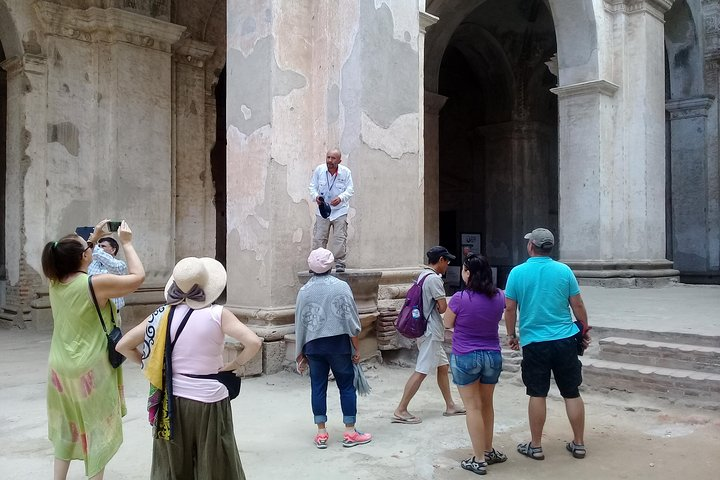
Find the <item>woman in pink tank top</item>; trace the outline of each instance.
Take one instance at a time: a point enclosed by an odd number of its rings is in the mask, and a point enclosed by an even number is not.
[[[200,479],[217,478],[239,480],[245,479],[234,434],[229,388],[233,388],[237,382],[223,382],[225,378],[236,379],[230,373],[256,356],[263,341],[228,310],[213,304],[225,288],[227,275],[223,266],[214,259],[189,257],[178,262],[165,288],[166,303],[124,336],[116,348],[131,360],[140,364],[151,385],[148,409],[154,435],[151,479]],[[237,340],[245,347],[230,363],[223,363],[225,334]]]

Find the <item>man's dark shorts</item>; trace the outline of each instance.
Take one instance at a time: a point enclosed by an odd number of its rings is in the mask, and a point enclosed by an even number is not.
[[[576,398],[580,396],[578,388],[582,382],[582,365],[577,355],[577,344],[574,336],[569,338],[551,341],[530,343],[522,348],[523,359],[521,365],[523,382],[526,387],[527,396],[536,397],[547,397],[550,385],[551,371],[563,398]]]

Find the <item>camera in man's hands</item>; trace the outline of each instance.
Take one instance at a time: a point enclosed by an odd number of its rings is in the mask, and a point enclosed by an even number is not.
[[[108,224],[108,228],[110,232],[117,232],[122,222],[120,221],[109,221]]]

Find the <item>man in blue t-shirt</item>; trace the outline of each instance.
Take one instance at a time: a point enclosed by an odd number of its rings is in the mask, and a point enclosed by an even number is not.
[[[544,228],[537,228],[525,236],[529,258],[526,262],[513,268],[507,280],[505,317],[509,344],[514,351],[522,348],[523,359],[521,366],[523,380],[529,400],[528,414],[532,440],[517,447],[520,453],[536,460],[544,460],[541,443],[546,414],[546,398],[549,390],[551,371],[565,403],[567,415],[573,431],[573,440],[565,445],[574,458],[584,458],[586,453],[584,442],[584,404],[578,388],[582,382],[582,365],[578,357],[578,352],[584,350],[590,342],[587,314],[575,276],[568,266],[549,257],[556,242],[552,233]],[[582,339],[577,339],[580,330],[573,321],[570,309],[582,328]],[[520,307],[519,338],[514,332]]]

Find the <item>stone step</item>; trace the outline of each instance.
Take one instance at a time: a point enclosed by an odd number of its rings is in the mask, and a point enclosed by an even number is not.
[[[522,359],[521,351],[515,351],[508,348],[502,348],[501,353],[503,358],[503,362],[502,367],[504,372],[519,372]]]
[[[671,332],[644,330],[617,328],[598,326],[594,326],[590,333],[594,341],[598,339],[609,337],[616,337],[629,338],[641,340],[647,340],[659,342],[678,343],[688,345],[706,346],[711,347],[720,348],[720,336],[705,335],[696,333],[680,332]]]
[[[712,373],[633,364],[586,357],[580,357],[583,364],[583,384],[592,388],[605,388],[613,390],[619,390],[635,393],[650,394],[657,397],[680,401],[690,404],[698,404],[715,408],[720,408],[720,375]]]
[[[618,337],[610,337],[599,340],[599,358],[604,360],[677,369],[681,369],[720,374],[720,348],[714,347],[692,345]]]

